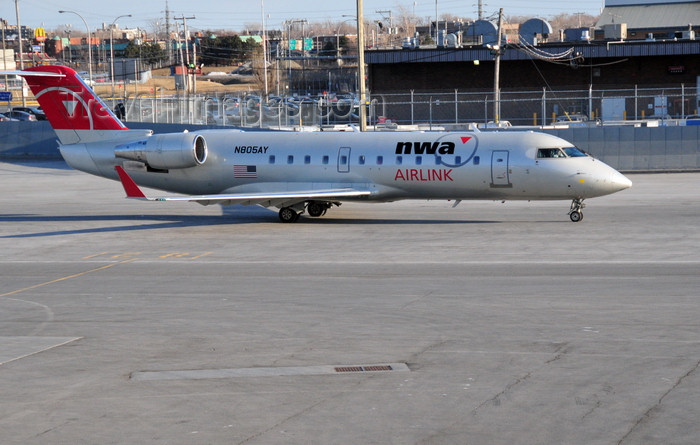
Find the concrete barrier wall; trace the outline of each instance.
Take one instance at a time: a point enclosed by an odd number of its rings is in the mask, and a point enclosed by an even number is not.
[[[31,157],[36,158],[55,159],[60,157],[56,135],[48,122],[44,121],[34,122],[23,122],[12,121],[8,122],[0,122],[0,159]]]
[[[607,126],[605,127],[557,129],[541,130],[567,140],[589,153],[621,171],[657,171],[680,170],[700,170],[700,126],[653,127]]]
[[[555,135],[567,140],[617,169],[624,171],[653,171],[700,170],[700,125],[675,127],[636,127],[628,126],[582,127],[563,129],[546,129],[541,131]],[[0,122],[0,159],[25,158],[60,159],[56,137],[48,122]],[[153,129],[156,133],[179,132],[187,129],[191,131],[218,127],[195,125],[138,123],[131,123],[126,124],[131,128]]]

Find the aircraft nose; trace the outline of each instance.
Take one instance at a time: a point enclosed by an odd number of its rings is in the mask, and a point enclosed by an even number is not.
[[[616,171],[612,175],[611,180],[611,184],[615,191],[619,191],[624,190],[632,186],[632,181],[622,174]]]

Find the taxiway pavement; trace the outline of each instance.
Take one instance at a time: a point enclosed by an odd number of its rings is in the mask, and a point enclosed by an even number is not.
[[[633,187],[616,195],[588,200],[582,223],[568,221],[568,202],[464,202],[454,209],[448,202],[409,201],[389,204],[345,204],[319,219],[303,218],[296,224],[279,223],[275,212],[258,208],[203,207],[195,204],[125,201],[121,184],[70,170],[62,163],[0,163],[0,430],[3,444],[85,443],[252,444],[418,443],[423,444],[597,444],[696,443],[700,433],[700,259],[700,174],[632,174]]]

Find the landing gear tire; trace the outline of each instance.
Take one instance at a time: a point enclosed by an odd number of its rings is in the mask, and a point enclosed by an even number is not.
[[[299,213],[291,207],[285,207],[281,208],[278,214],[280,221],[287,223],[291,223],[297,221],[299,217]]]
[[[583,199],[579,198],[574,198],[572,202],[569,214],[571,222],[579,222],[583,219],[583,215],[582,210],[585,206]]]
[[[322,203],[311,201],[313,202],[309,202],[306,208],[307,213],[312,217],[318,217],[323,216],[326,212],[328,207]]]

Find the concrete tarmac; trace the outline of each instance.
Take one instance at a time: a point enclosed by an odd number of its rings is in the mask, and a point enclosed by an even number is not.
[[[700,432],[700,269],[700,174],[632,174],[633,188],[611,196],[588,200],[582,223],[568,221],[568,202],[464,202],[455,208],[443,201],[410,201],[386,204],[346,203],[319,219],[303,218],[296,224],[279,223],[275,212],[266,209],[125,200],[119,183],[73,171],[61,163],[0,163],[0,441],[4,444],[159,444],[600,444],[697,443]]]

